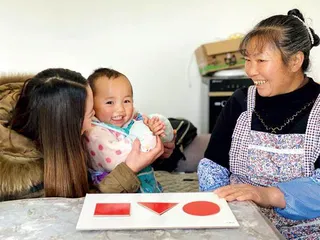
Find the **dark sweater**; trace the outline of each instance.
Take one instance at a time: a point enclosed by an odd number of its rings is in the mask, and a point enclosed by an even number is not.
[[[248,88],[241,88],[236,91],[229,99],[226,105],[222,110],[216,123],[212,133],[211,138],[204,156],[229,170],[229,151],[230,149],[232,136],[237,120],[241,113],[247,110],[247,96]],[[268,127],[279,127],[289,118],[311,101],[315,100],[320,92],[320,85],[310,78],[309,82],[301,88],[293,92],[272,97],[262,97],[256,92],[256,102],[255,109],[264,121]],[[289,124],[276,134],[305,133],[308,119],[313,103],[311,106],[306,109],[300,114]],[[251,129],[257,131],[268,132],[264,126],[258,118],[253,112],[252,119]],[[320,168],[320,155],[315,164],[315,168]]]

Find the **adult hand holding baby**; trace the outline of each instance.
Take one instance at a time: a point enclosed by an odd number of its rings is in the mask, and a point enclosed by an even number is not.
[[[140,149],[140,141],[136,138],[133,143],[131,152],[128,155],[126,160],[125,161],[126,165],[134,172],[136,173],[140,171],[147,166],[151,165],[152,163],[164,153],[164,147],[159,137],[160,136],[156,136],[156,146],[148,152],[142,152]]]

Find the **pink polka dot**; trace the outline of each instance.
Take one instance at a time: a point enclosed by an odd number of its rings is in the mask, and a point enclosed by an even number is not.
[[[122,153],[121,150],[117,150],[116,153],[118,155],[120,155]]]
[[[105,159],[107,163],[111,163],[112,159],[111,161],[111,157],[110,159],[109,157]]]
[[[92,151],[90,152],[92,156],[95,156],[96,155],[94,151]]]
[[[100,144],[98,147],[101,152],[103,150],[103,146]]]

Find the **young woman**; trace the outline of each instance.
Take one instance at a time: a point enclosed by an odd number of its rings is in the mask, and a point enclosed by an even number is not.
[[[0,191],[0,200],[4,200],[43,196],[50,197],[83,197],[89,190],[87,167],[87,152],[83,144],[83,133],[91,127],[91,118],[94,114],[92,92],[85,78],[79,73],[66,69],[47,69],[24,82],[24,77],[1,79],[0,84]],[[120,164],[100,182],[99,188],[106,192],[135,192],[139,187],[139,182],[136,173],[150,164],[163,153],[163,146],[158,138],[157,145],[153,150],[147,153],[140,152],[139,141],[135,142],[132,150],[124,163]]]

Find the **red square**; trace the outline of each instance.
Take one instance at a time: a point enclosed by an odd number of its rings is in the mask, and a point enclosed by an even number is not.
[[[96,206],[94,213],[95,216],[130,216],[130,203],[97,203]]]

